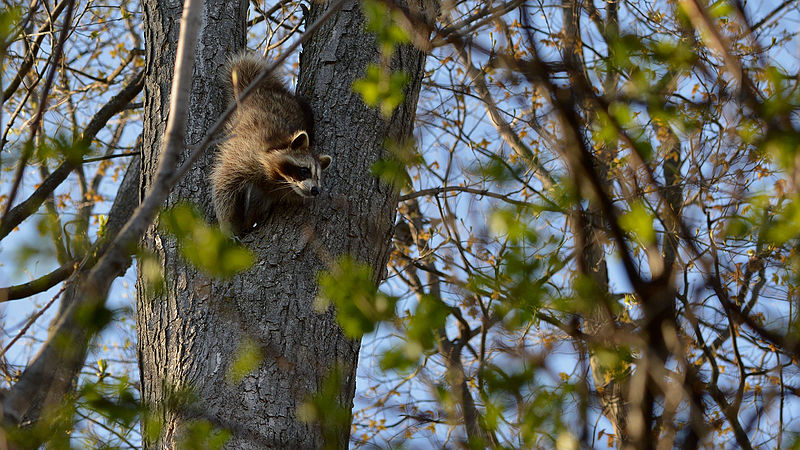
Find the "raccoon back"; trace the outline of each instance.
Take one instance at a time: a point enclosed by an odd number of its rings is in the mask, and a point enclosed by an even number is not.
[[[258,55],[247,51],[243,51],[231,57],[225,67],[225,84],[228,101],[232,102],[236,100],[235,95],[240,94],[252,83],[257,76],[269,66],[268,62]],[[286,90],[278,75],[274,71],[268,74],[260,81],[258,90],[268,91],[271,90]],[[258,95],[257,91],[254,95]]]
[[[277,143],[302,130],[313,136],[311,128],[313,123],[310,110],[307,104],[288,91],[275,73],[270,73],[259,82],[255,91],[243,101],[228,124],[228,128],[231,133],[252,137],[258,136],[266,144]],[[237,98],[269,65],[261,56],[248,52],[243,52],[233,56],[226,67],[226,85],[229,102],[236,102]]]

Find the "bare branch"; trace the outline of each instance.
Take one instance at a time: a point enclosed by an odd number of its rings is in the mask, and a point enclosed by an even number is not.
[[[35,280],[26,283],[3,288],[0,288],[0,303],[8,301],[26,298],[49,289],[64,280],[72,274],[76,267],[76,262],[70,262],[63,265],[54,271]]]
[[[518,206],[532,206],[532,203],[515,200],[506,195],[496,193],[483,189],[479,189],[462,186],[441,186],[443,187],[429,188],[409,193],[404,195],[399,198],[400,202],[409,200],[428,195],[436,195],[447,192],[464,192],[474,194],[480,196],[484,196],[499,199]]]

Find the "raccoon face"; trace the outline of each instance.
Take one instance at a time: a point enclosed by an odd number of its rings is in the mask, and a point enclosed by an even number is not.
[[[304,198],[310,198],[318,196],[322,187],[321,178],[322,172],[331,164],[332,158],[327,155],[314,156],[311,152],[309,146],[309,139],[306,131],[300,131],[295,134],[287,150],[282,156],[277,170],[278,174],[289,187],[298,195]]]

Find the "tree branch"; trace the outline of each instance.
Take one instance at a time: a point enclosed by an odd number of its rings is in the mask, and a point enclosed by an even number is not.
[[[66,160],[42,182],[29,198],[10,209],[0,222],[0,241],[23,221],[37,210],[47,198],[68,176],[81,162]],[[128,103],[141,91],[144,85],[144,71],[140,71],[126,86],[96,113],[75,145],[89,145],[96,135],[114,115],[123,110]]]
[[[499,199],[518,206],[532,206],[532,203],[514,200],[505,195],[496,193],[486,190],[460,186],[443,186],[440,187],[425,189],[409,193],[401,196],[398,200],[401,202],[417,198],[423,196],[432,195],[436,195],[447,192],[465,192],[481,196],[484,196]]]
[[[25,283],[8,287],[0,288],[0,303],[25,298],[30,296],[47,290],[64,280],[72,274],[76,267],[76,262],[70,261],[52,272],[35,280]]]

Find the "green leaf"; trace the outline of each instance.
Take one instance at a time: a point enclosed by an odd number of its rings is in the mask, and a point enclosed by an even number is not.
[[[406,166],[403,162],[393,158],[377,160],[371,167],[372,174],[377,177],[383,182],[391,186],[398,191],[406,191],[410,190],[412,185],[411,178],[406,170]]]
[[[76,321],[90,333],[97,333],[112,321],[114,317],[114,313],[103,305],[99,305],[94,302],[78,305],[76,312]],[[63,345],[68,346],[72,346],[76,344],[71,341],[72,337],[65,335]]]
[[[399,71],[392,72],[375,64],[371,64],[366,68],[365,77],[354,81],[352,87],[354,91],[360,94],[366,105],[373,107],[379,107],[383,116],[387,118],[391,116],[394,111],[405,100],[405,87],[409,78],[406,73]]]
[[[256,370],[263,360],[263,356],[261,350],[255,342],[246,338],[239,346],[233,362],[228,371],[227,378],[230,383],[237,384],[246,376]]]
[[[616,121],[622,129],[627,131],[633,142],[634,149],[641,157],[644,161],[649,161],[653,153],[652,145],[645,139],[646,135],[640,131],[634,131],[640,128],[635,118],[635,113],[627,104],[616,102],[609,105],[609,113]],[[615,142],[621,130],[617,129],[612,125],[601,122],[601,137],[605,143]],[[612,129],[607,129],[610,125]]]
[[[43,140],[43,143],[36,148],[36,156],[38,160],[45,163],[52,159],[63,159],[74,163],[78,163],[87,155],[91,152],[90,147],[84,144],[79,140],[74,140],[65,136],[59,136]]]
[[[633,364],[635,359],[633,353],[628,349],[624,347],[597,346],[592,348],[592,352],[593,356],[596,360],[596,370],[599,372],[594,376],[602,377],[607,382],[613,379],[621,379],[630,375]]]
[[[516,242],[525,237],[528,228],[526,224],[520,217],[520,213],[511,209],[496,209],[491,215],[489,221],[490,230],[495,234],[499,236],[507,236]]]
[[[374,163],[371,167],[371,173],[385,183],[391,185],[395,189],[399,191],[407,191],[411,189],[412,185],[412,181],[407,170],[407,166],[415,166],[423,162],[422,158],[413,144],[413,140],[408,140],[405,142],[396,142],[392,140],[386,140],[383,147],[388,151],[389,156]]]
[[[129,426],[138,420],[143,410],[132,385],[128,381],[127,377],[123,377],[117,381],[110,378],[104,378],[97,382],[84,384],[80,392],[81,400],[86,408],[99,413],[105,418]]]
[[[215,426],[206,419],[184,422],[185,428],[184,433],[181,434],[177,448],[194,449],[222,449],[233,434],[229,431]]]
[[[407,353],[406,356],[413,357],[415,352],[420,356],[422,351],[428,349],[433,349],[435,342],[435,336],[434,332],[444,326],[451,311],[449,307],[438,298],[430,295],[422,295],[414,312],[406,322],[407,326],[406,335],[411,346],[406,348]]]
[[[776,245],[782,245],[793,239],[800,237],[800,195],[796,195],[776,210],[773,218],[765,224],[767,228],[765,233],[766,239]]]
[[[252,252],[227,236],[219,228],[208,225],[197,210],[188,204],[179,204],[160,214],[160,226],[177,238],[181,253],[188,261],[209,275],[215,277],[228,278],[250,267],[254,263],[255,258]]]
[[[409,352],[404,348],[391,348],[383,353],[380,358],[379,363],[380,368],[384,371],[391,370],[395,370],[401,372],[408,372],[416,365],[420,356],[412,357],[413,355],[409,356]]]
[[[396,45],[410,42],[410,38],[403,28],[399,26],[397,20],[399,12],[394,12],[390,13],[388,7],[382,2],[371,0],[364,0],[362,3],[362,8],[365,18],[366,24],[366,30],[374,33],[382,53],[386,58],[390,57],[393,52]]]
[[[631,56],[640,55],[644,47],[641,42],[641,37],[629,34],[618,36],[609,36],[609,62],[612,68],[627,69],[637,67]]]
[[[394,315],[397,298],[378,292],[377,287],[374,282],[373,271],[370,266],[356,261],[346,254],[339,258],[331,270],[327,272],[321,272],[319,276],[320,291],[314,305],[318,312],[324,312],[332,303],[337,311],[337,320],[347,336],[357,340],[364,334],[372,331],[379,322],[391,319]]]
[[[645,245],[655,244],[654,217],[642,202],[638,201],[632,204],[630,211],[622,215],[619,219],[619,224],[624,230],[633,234]]]
[[[15,24],[19,23],[22,11],[22,7],[16,6],[8,7],[6,4],[0,14],[0,42],[5,43],[11,35]],[[0,55],[1,57],[5,55]]]
[[[725,233],[724,234],[726,238],[743,238],[751,232],[752,228],[752,224],[747,218],[735,216],[730,219],[726,225]]]
[[[339,401],[347,381],[352,375],[348,373],[346,368],[334,366],[318,391],[309,397],[297,408],[296,415],[302,421],[308,423],[316,423],[321,427],[325,449],[339,449],[338,443],[341,430],[349,428],[351,420],[350,407],[347,405],[343,406]]]
[[[708,9],[710,14],[714,18],[718,18],[730,16],[735,12],[735,7],[729,2],[725,0],[718,0],[711,5]]]
[[[162,267],[158,259],[154,253],[145,250],[141,250],[137,256],[139,273],[144,281],[144,287],[152,292],[154,296],[160,296],[165,290],[165,279]]]
[[[594,140],[600,143],[608,145],[613,145],[619,140],[619,134],[617,128],[604,111],[599,111],[596,120],[595,127],[593,131],[593,136]]]
[[[785,169],[791,171],[796,169],[796,156],[800,150],[800,134],[793,132],[776,131],[769,134],[761,145],[764,152],[770,156],[776,161]]]
[[[686,68],[690,67],[697,58],[697,53],[686,41],[659,40],[652,47],[653,56],[662,62],[667,63],[672,69]]]

